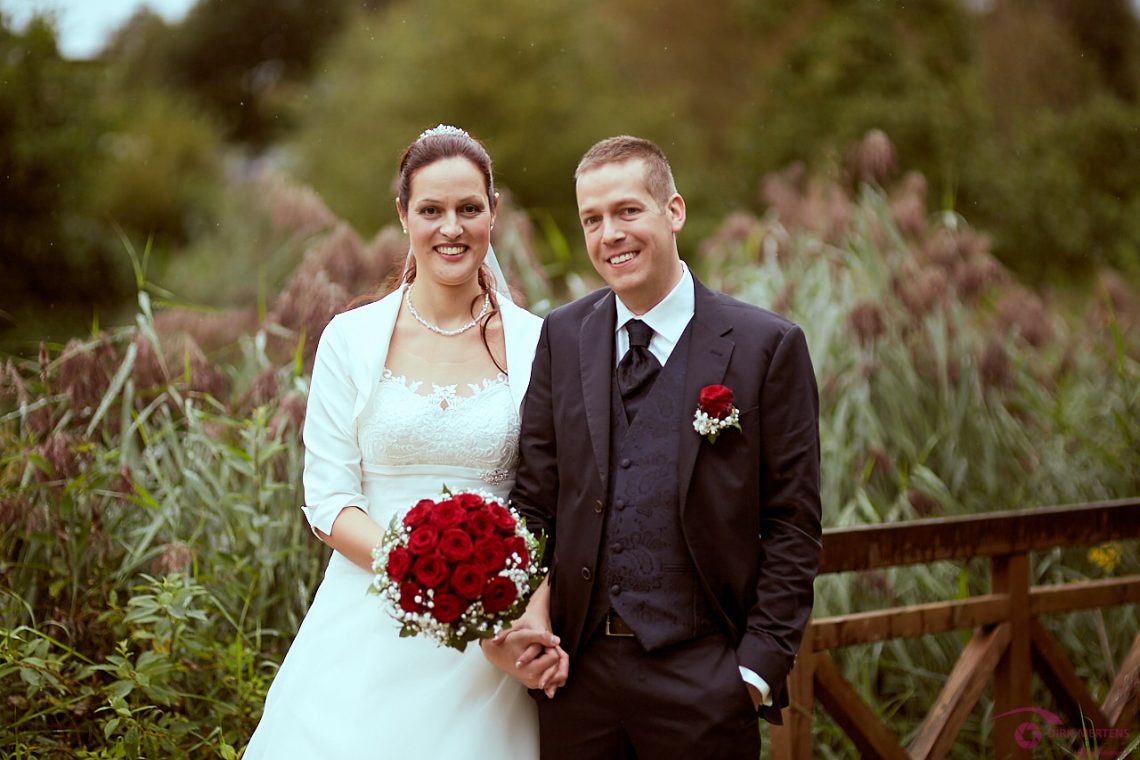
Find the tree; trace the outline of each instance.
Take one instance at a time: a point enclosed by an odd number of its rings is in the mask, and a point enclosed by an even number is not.
[[[112,249],[105,234],[83,212],[96,165],[96,148],[103,126],[89,94],[98,84],[98,73],[92,67],[63,60],[58,51],[54,29],[46,19],[34,18],[23,32],[15,32],[0,15],[0,132],[0,331],[17,323],[27,324],[63,310],[67,304],[75,304],[89,316],[92,306],[113,302],[122,296],[127,282],[116,273]],[[33,316],[29,310],[36,305],[57,310]]]
[[[77,62],[64,60],[57,49],[54,28],[45,19],[35,19],[20,33],[0,21],[0,159],[0,332],[32,339],[65,337],[88,326],[97,311],[104,324],[133,292],[132,268],[121,235],[125,235],[140,248],[152,239],[160,261],[171,249],[187,241],[209,210],[218,177],[220,142],[215,129],[186,100],[143,84],[128,86],[105,61]]]
[[[378,14],[356,13],[304,98],[305,119],[293,145],[301,176],[315,187],[338,215],[346,218],[366,235],[394,219],[392,182],[400,152],[421,130],[447,121],[485,139],[494,161],[497,180],[529,208],[553,209],[567,225],[574,220],[571,174],[578,157],[595,139],[617,131],[627,131],[639,107],[636,101],[619,101],[603,75],[607,40],[588,25],[594,9],[575,0],[501,0],[490,14],[482,6],[427,0],[395,3]]]
[[[199,0],[170,38],[165,73],[168,80],[191,92],[218,117],[230,137],[262,148],[285,130],[290,118],[274,96],[282,85],[308,77],[325,43],[341,28],[349,0],[314,2],[307,0]]]
[[[1128,0],[1099,0],[1095,3],[1084,0],[1047,0],[1050,9],[1066,28],[1082,51],[1088,52],[1098,68],[1101,80],[1116,96],[1134,102],[1140,97],[1140,21]]]

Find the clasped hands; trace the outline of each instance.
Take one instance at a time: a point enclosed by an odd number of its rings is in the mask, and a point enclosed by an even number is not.
[[[480,642],[485,657],[500,670],[512,676],[529,689],[541,689],[548,698],[552,698],[558,688],[565,684],[568,676],[569,660],[567,653],[559,646],[559,638],[549,630],[534,626],[523,617],[510,628],[502,631],[491,639]]]

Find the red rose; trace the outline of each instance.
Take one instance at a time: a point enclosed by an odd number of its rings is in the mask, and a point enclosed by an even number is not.
[[[439,543],[439,554],[446,560],[450,562],[458,562],[468,559],[473,552],[474,544],[471,538],[464,530],[457,528],[451,528],[442,533]]]
[[[408,539],[408,548],[411,553],[418,556],[426,554],[435,549],[439,539],[439,533],[435,528],[425,525],[413,530]]]
[[[446,592],[436,593],[433,599],[433,604],[432,615],[439,621],[445,623],[450,623],[458,619],[466,607],[468,605],[458,597],[452,594]]]
[[[490,614],[496,614],[509,608],[515,601],[517,597],[517,590],[513,582],[503,577],[497,577],[490,580],[484,591],[483,598],[483,605],[486,612]]]
[[[406,577],[412,563],[413,555],[406,549],[402,547],[396,547],[391,550],[388,555],[386,569],[390,578],[396,581],[403,581]]]
[[[473,562],[489,575],[495,574],[504,568],[506,556],[506,550],[502,541],[494,536],[476,541],[474,549]]]
[[[519,559],[517,566],[524,569],[527,566],[529,559],[525,540],[519,536],[512,536],[504,539],[504,545],[507,556],[517,555]]]
[[[429,588],[437,588],[443,585],[447,579],[449,571],[447,564],[439,557],[434,555],[426,555],[417,559],[413,567],[413,575],[416,581]]]
[[[403,524],[410,528],[414,528],[420,525],[427,520],[430,513],[436,502],[429,499],[423,499],[410,509],[403,519]]]
[[[424,608],[423,603],[415,601],[417,596],[424,597],[424,590],[416,584],[412,582],[405,582],[400,585],[400,596],[399,605],[402,610],[413,613],[422,612]]]
[[[701,389],[698,403],[700,410],[706,413],[709,417],[717,419],[725,419],[730,415],[733,403],[733,393],[731,389],[722,385],[708,385]]]
[[[472,493],[462,493],[455,496],[456,499],[465,510],[471,510],[483,506],[485,503],[483,497],[477,495]]]
[[[474,538],[478,539],[490,537],[494,534],[495,528],[493,520],[488,510],[484,508],[468,512],[465,525],[468,531]]]
[[[459,596],[471,600],[478,598],[486,583],[486,577],[484,573],[478,566],[469,563],[457,565],[451,576],[450,586]]]
[[[465,515],[465,511],[455,499],[447,499],[436,504],[430,515],[430,522],[441,529],[453,527],[460,524],[463,520]]]
[[[516,524],[515,519],[507,509],[497,504],[490,506],[490,514],[493,523],[498,530],[508,535],[513,534]]]

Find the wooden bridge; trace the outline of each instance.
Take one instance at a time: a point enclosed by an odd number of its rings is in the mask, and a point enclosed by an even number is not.
[[[989,557],[991,593],[965,598],[812,620],[789,683],[791,704],[784,712],[784,727],[771,726],[772,757],[776,760],[811,760],[813,756],[811,724],[814,706],[820,704],[866,758],[931,760],[944,757],[987,684],[993,681],[994,717],[1032,705],[1031,680],[1034,672],[1052,694],[1070,727],[1102,729],[1094,743],[1100,757],[1115,757],[1137,733],[1126,736],[1140,706],[1140,632],[1133,642],[1104,701],[1095,702],[1059,644],[1038,619],[1042,616],[1140,602],[1140,575],[1053,585],[1031,586],[1031,552],[1061,547],[1090,547],[1106,542],[1140,539],[1140,498],[1092,504],[1044,508],[825,531],[820,574]],[[841,673],[829,652],[844,647],[958,630],[974,631],[917,733],[905,748]],[[1030,758],[1033,736],[1017,736],[1018,726],[1030,721],[1023,712],[997,720],[992,733],[995,758]]]

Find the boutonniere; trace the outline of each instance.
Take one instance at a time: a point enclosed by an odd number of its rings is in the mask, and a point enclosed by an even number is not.
[[[741,429],[739,422],[739,411],[733,404],[733,391],[724,385],[708,385],[701,389],[698,401],[698,407],[694,416],[693,427],[700,434],[708,439],[710,443],[715,443],[721,432],[728,428]]]

